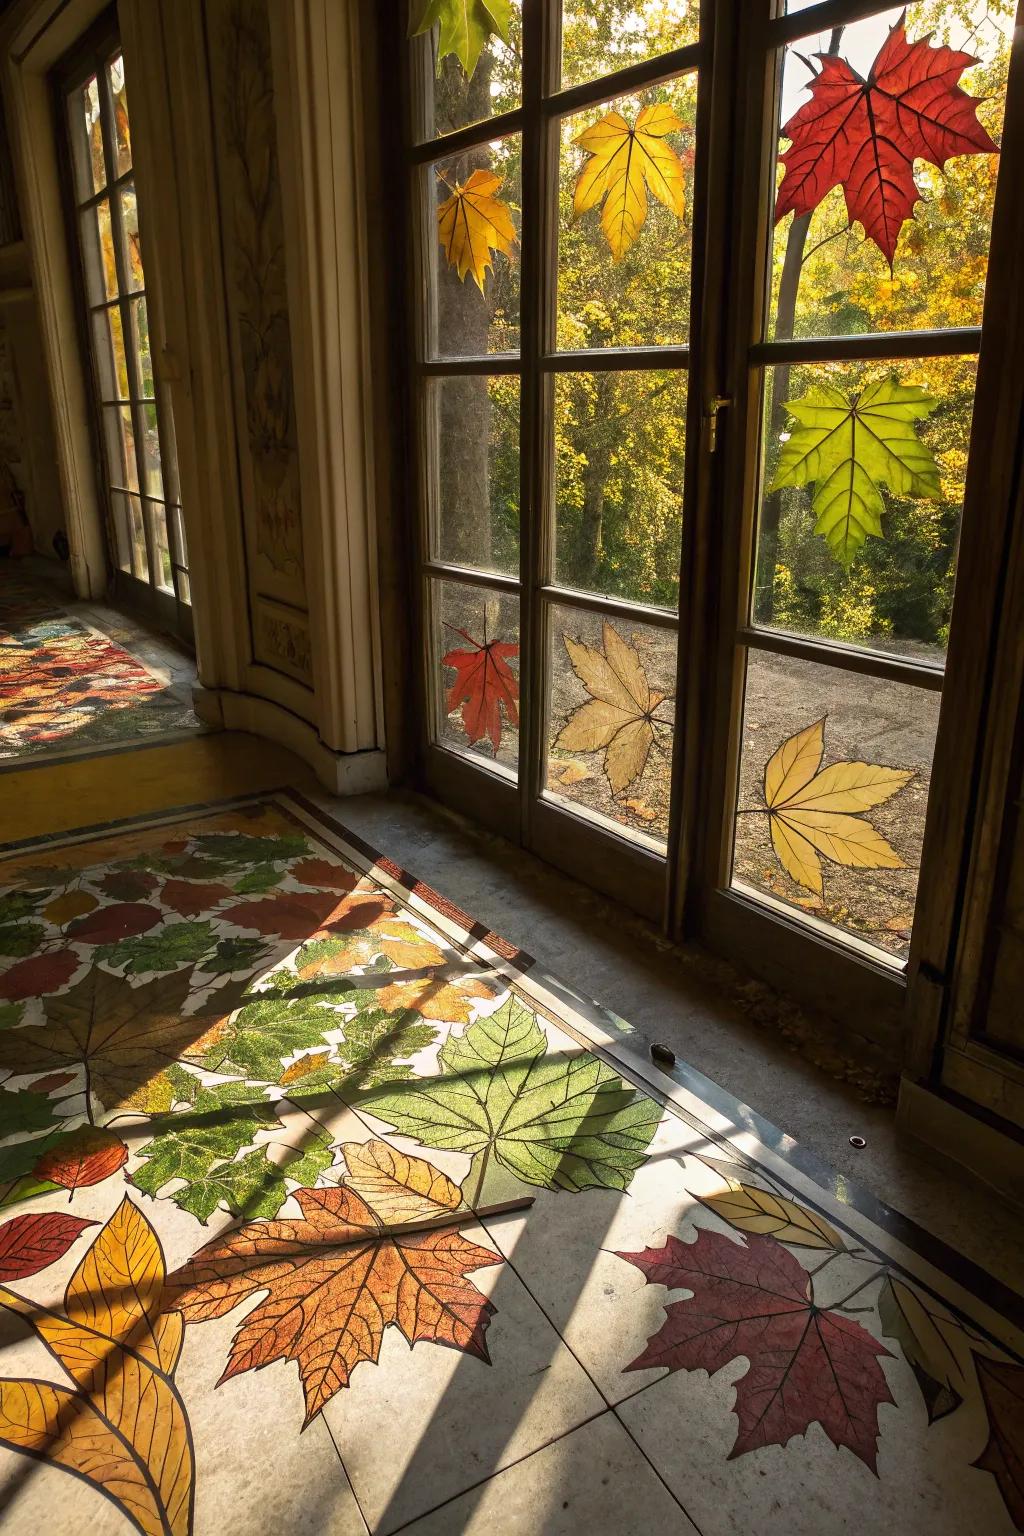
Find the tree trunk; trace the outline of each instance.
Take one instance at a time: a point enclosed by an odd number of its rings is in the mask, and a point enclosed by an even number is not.
[[[572,582],[581,588],[592,591],[595,587],[601,555],[605,490],[611,467],[615,438],[611,414],[614,400],[614,375],[603,372],[597,376],[594,412],[588,422],[584,443],[586,465],[583,471],[583,506],[573,556]]]
[[[441,549],[445,559],[462,564],[487,567],[491,561],[491,531],[489,459],[491,408],[486,377],[451,377],[440,386],[438,467],[440,480]],[[482,296],[470,275],[463,283],[438,247],[437,267],[439,340],[441,349],[466,354],[486,355],[493,300]],[[470,123],[490,114],[491,60],[486,50],[481,56],[460,109]],[[462,155],[445,172],[447,179],[464,183],[475,169],[489,167],[490,153],[485,144]],[[458,61],[452,55],[444,59],[437,85],[438,98],[466,90],[465,77]],[[493,287],[493,275],[484,286]],[[443,187],[439,198],[448,196]]]
[[[771,625],[774,617],[774,581],[777,561],[779,526],[785,492],[778,490],[764,496],[759,527],[753,605],[754,622]],[[794,215],[789,229],[778,298],[774,340],[793,339],[797,298],[806,241],[811,214]],[[789,390],[789,366],[780,364],[774,372],[767,429],[769,440],[777,439],[785,424],[785,404]],[[840,26],[833,29],[827,54],[834,56],[838,53],[844,28]]]

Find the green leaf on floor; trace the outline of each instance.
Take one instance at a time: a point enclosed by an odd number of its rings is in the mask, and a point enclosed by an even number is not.
[[[96,960],[117,968],[124,966],[126,975],[170,972],[182,964],[198,962],[214,948],[216,936],[210,921],[183,921],[164,925],[155,932],[101,946],[96,950]]]
[[[417,1080],[408,1087],[369,1093],[361,1100],[371,1112],[426,1146],[466,1152],[475,1162],[463,1186],[464,1198],[474,1205],[499,1193],[496,1164],[524,1183],[574,1192],[589,1188],[626,1189],[643,1161],[663,1113],[655,1102],[632,1088],[590,1052],[552,1052],[535,1015],[511,997],[499,1009],[448,1038],[439,1055],[439,1077]]]
[[[0,1029],[6,1029],[18,1025],[22,1020],[24,1012],[24,1003],[0,1003]]]
[[[201,968],[203,972],[213,975],[225,975],[254,969],[271,954],[271,948],[260,939],[244,937],[229,937],[219,941],[213,955],[203,960]]]
[[[37,889],[31,890],[15,889],[0,896],[0,923],[5,924],[15,922],[24,917],[34,915],[42,901],[51,894],[50,889]]]
[[[45,927],[41,923],[20,921],[0,924],[0,956],[25,957],[35,952],[47,933]]]
[[[304,1145],[298,1156],[285,1164],[283,1170],[285,1176],[303,1188],[312,1187],[319,1176],[332,1166],[335,1154],[331,1144],[331,1134],[324,1129],[312,1130],[304,1138]]]
[[[265,892],[279,885],[284,876],[284,871],[271,864],[259,864],[234,884],[234,889],[237,894],[257,894]]]
[[[223,860],[235,864],[261,864],[287,861],[309,852],[309,845],[303,836],[250,836],[239,833],[209,833],[197,836],[193,841],[196,852],[214,859]]]
[[[252,1095],[259,1091],[246,1084],[228,1083],[208,1087],[179,1069],[173,1080],[192,1108],[174,1117],[174,1126],[138,1150],[145,1163],[133,1172],[132,1181],[143,1192],[156,1198],[169,1182],[183,1179],[184,1185],[170,1194],[169,1199],[204,1223],[221,1202],[234,1212],[251,1217],[276,1214],[286,1195],[282,1173],[268,1159],[265,1147],[257,1148],[236,1162],[236,1154],[252,1143],[257,1131],[277,1122],[273,1107],[263,1097],[254,1102]]]
[[[287,1000],[275,996],[265,998],[257,996],[226,1023],[200,1059],[205,1070],[225,1073],[235,1072],[267,1082],[278,1082],[284,1059],[295,1053],[324,1042],[324,1032],[339,1029],[345,1021],[337,1012],[314,995]]]
[[[25,1089],[19,1092],[12,1092],[4,1088],[0,1090],[0,1127],[5,1138],[15,1134],[27,1133],[42,1129],[55,1123],[52,1102],[46,1094]]]

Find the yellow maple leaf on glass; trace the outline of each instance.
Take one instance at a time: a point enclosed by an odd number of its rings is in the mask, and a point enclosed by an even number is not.
[[[470,272],[482,294],[487,269],[493,266],[491,252],[498,251],[508,255],[517,237],[508,205],[494,195],[501,185],[501,178],[491,171],[476,169],[464,184],[455,182],[454,187],[441,178],[451,195],[438,206],[437,214],[439,238],[449,264],[455,267],[462,282]]]
[[[824,895],[820,855],[838,865],[856,868],[904,868],[903,860],[880,833],[859,813],[886,802],[914,776],[912,771],[853,761],[836,762],[822,769],[825,717],[787,739],[770,758],[764,770],[763,792],[769,818],[772,846],[784,869],[795,882],[820,896]]]
[[[572,753],[604,751],[604,769],[613,793],[618,795],[642,775],[655,739],[656,722],[655,712],[666,696],[652,690],[636,649],[623,639],[608,621],[603,622],[603,652],[565,635],[563,639],[574,671],[592,697],[573,713],[554,743],[556,749]]]
[[[644,106],[632,127],[618,111],[611,111],[573,139],[589,156],[578,176],[574,193],[574,212],[577,216],[601,204],[601,225],[615,261],[619,261],[634,242],[648,215],[648,190],[680,219],[685,208],[685,181],[683,164],[677,152],[665,141],[668,134],[683,129],[684,125],[668,104]]]

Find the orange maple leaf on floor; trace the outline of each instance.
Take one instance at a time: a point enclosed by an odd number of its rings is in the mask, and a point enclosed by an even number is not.
[[[382,988],[376,994],[379,1008],[392,1012],[413,1010],[426,1019],[452,1023],[465,1023],[470,1020],[473,998],[493,1000],[493,994],[487,986],[474,978],[429,976],[393,983]]]
[[[465,631],[456,630],[474,649],[453,649],[442,656],[442,665],[456,670],[456,679],[447,692],[446,707],[449,715],[462,706],[461,715],[463,727],[471,745],[487,736],[496,755],[502,735],[502,709],[509,725],[518,726],[518,681],[508,665],[508,659],[519,655],[518,643],[495,641],[480,644]]]
[[[169,1303],[191,1324],[222,1317],[259,1291],[268,1293],[237,1330],[221,1381],[282,1359],[297,1361],[304,1389],[307,1425],[348,1381],[358,1363],[378,1360],[384,1328],[395,1324],[410,1344],[427,1340],[472,1354],[489,1363],[484,1334],[495,1307],[466,1277],[472,1271],[501,1263],[501,1255],[468,1241],[452,1223],[433,1230],[407,1231],[410,1223],[445,1220],[461,1205],[461,1190],[427,1161],[399,1153],[383,1140],[343,1146],[349,1172],[346,1186],[295,1191],[302,1218],[250,1222],[206,1245],[169,1280]]]

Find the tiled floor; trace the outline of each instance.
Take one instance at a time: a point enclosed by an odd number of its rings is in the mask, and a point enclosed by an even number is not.
[[[20,849],[0,869],[4,918],[16,941],[0,970],[0,1108],[6,1108],[0,1236],[0,1501],[7,1531],[216,1532],[460,1533],[768,1533],[1001,1533],[1024,1527],[1020,1474],[1024,1429],[1024,1306],[1012,1290],[837,1175],[691,1068],[653,1069],[644,1037],[495,936],[333,823],[288,793],[212,813],[190,812]],[[369,818],[355,805],[335,807],[348,822]]]

